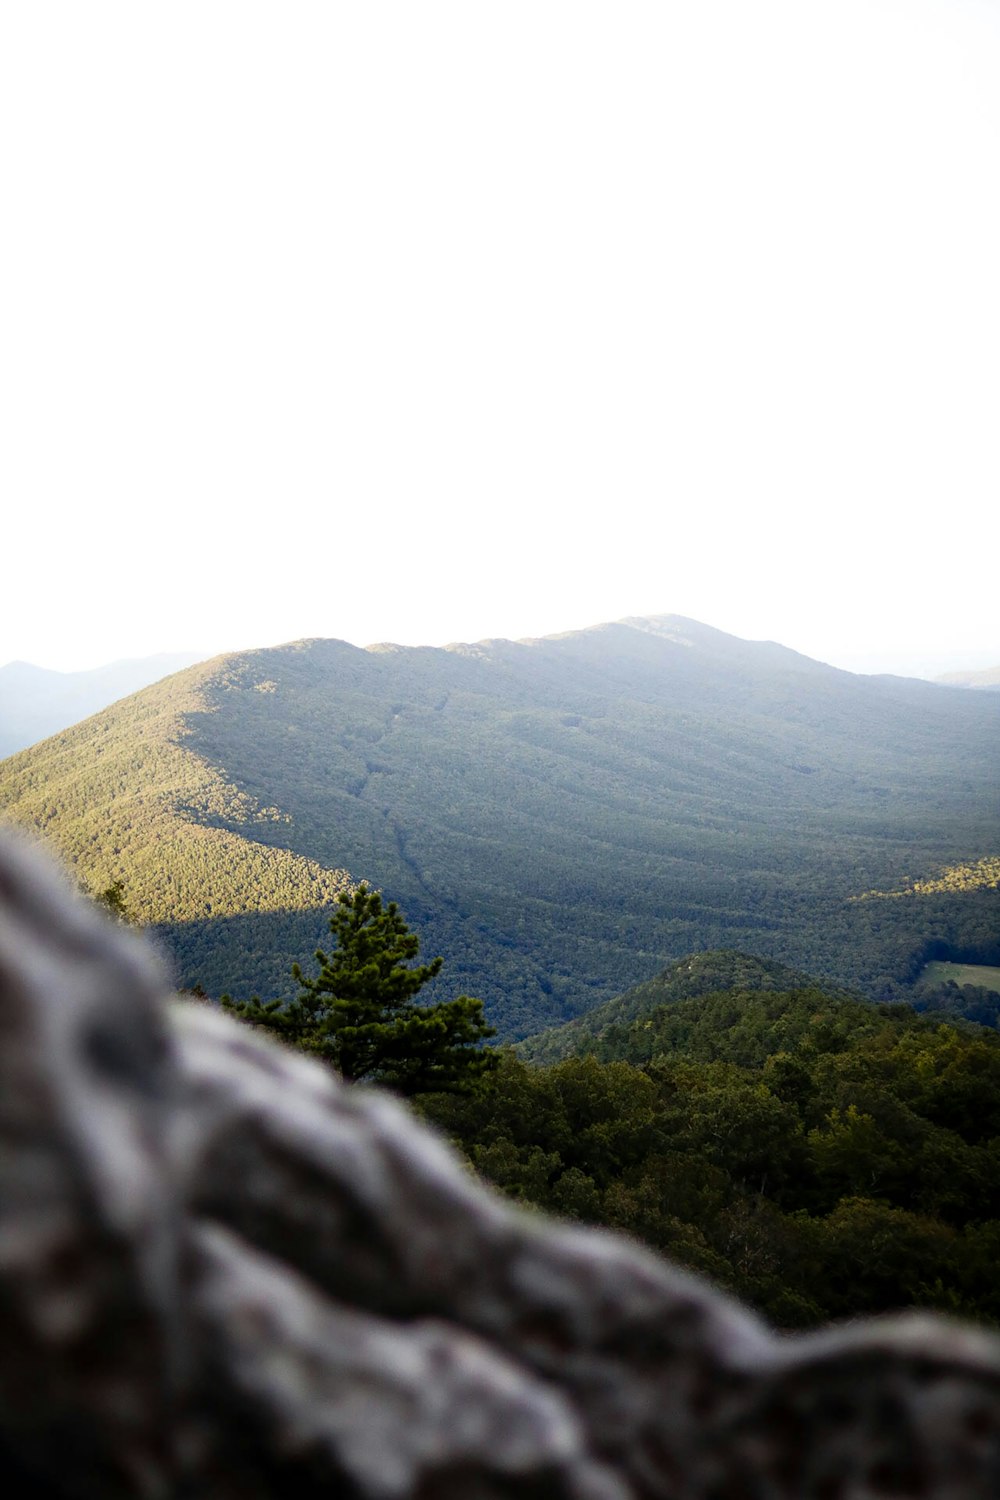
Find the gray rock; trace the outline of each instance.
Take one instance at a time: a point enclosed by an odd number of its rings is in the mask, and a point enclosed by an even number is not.
[[[454,1325],[428,1320],[400,1323],[357,1311],[322,1296],[313,1285],[220,1227],[202,1225],[192,1235],[192,1298],[198,1333],[207,1361],[202,1408],[215,1417],[210,1426],[239,1438],[239,1463],[247,1465],[247,1434],[252,1432],[252,1459],[236,1493],[279,1494],[300,1475],[314,1475],[321,1488],[335,1479],[345,1493],[380,1500],[400,1500],[413,1495],[496,1497],[538,1492],[560,1500],[626,1500],[628,1492],[612,1473],[589,1460],[583,1427],[569,1400],[509,1358]],[[267,1477],[258,1491],[246,1484],[261,1473]]]
[[[502,1496],[595,1500],[656,1496],[702,1500],[906,1496],[961,1500],[1000,1494],[1000,1342],[937,1318],[916,1314],[798,1338],[777,1338],[737,1304],[624,1240],[522,1214],[482,1187],[440,1141],[389,1096],[345,1087],[324,1067],[271,1044],[208,1007],[167,1003],[156,959],[133,935],[103,918],[20,844],[0,843],[0,1476],[15,1495],[245,1500],[336,1495],[376,1500],[480,1500]]]
[[[25,846],[10,842],[0,852],[0,1349],[0,1403],[4,1440],[31,1471],[58,1479],[68,1495],[168,1495],[176,1462],[170,1450],[184,1351],[177,1272],[183,1217],[178,1211],[175,1176],[166,1143],[179,1095],[179,1072],[162,998],[163,980],[155,961],[136,938],[105,923],[89,903],[70,894]]]

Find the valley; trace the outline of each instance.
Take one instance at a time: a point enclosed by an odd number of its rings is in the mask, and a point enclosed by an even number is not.
[[[515,1039],[570,1019],[658,973],[667,961],[703,949],[732,948],[805,971],[874,999],[905,998],[928,959],[995,965],[999,961],[997,756],[1000,698],[906,679],[854,677],[770,642],[748,642],[676,616],[654,616],[526,642],[488,641],[442,648],[369,647],[319,640],[230,655],[187,669],[0,764],[0,813],[44,834],[95,891],[121,880],[128,909],[169,947],[181,982],[238,995],[292,993],[290,966],[321,942],[333,893],[362,879],[386,891],[422,936],[424,955],[446,957],[434,998],[461,992],[481,997],[502,1038]]]
[[[294,996],[293,962],[311,975],[337,896],[367,881],[400,905],[431,965],[420,1003],[477,996],[505,1049],[475,1055],[477,1084],[463,1093],[420,1092],[413,1106],[448,1135],[476,1171],[517,1202],[625,1232],[742,1297],[789,1330],[904,1305],[936,1307],[995,1323],[1000,1313],[993,1285],[1000,1207],[995,1188],[1000,1068],[1000,815],[996,794],[1000,697],[903,679],[855,678],[771,643],[749,643],[674,616],[624,621],[564,636],[417,649],[316,640],[220,657],[176,673],[0,764],[1,816],[55,846],[90,894],[117,889],[127,915],[159,941],[179,982],[221,997],[250,1024],[266,1024],[269,1003]],[[419,1082],[417,1057],[393,1065]],[[280,1010],[292,1040],[300,1017]]]

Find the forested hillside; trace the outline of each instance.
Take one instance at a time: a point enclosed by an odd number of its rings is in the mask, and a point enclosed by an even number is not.
[[[596,1036],[587,1052],[547,1066],[533,1066],[508,1051],[483,1093],[462,1099],[428,1098],[422,1105],[487,1178],[517,1200],[574,1218],[623,1230],[751,1301],[780,1326],[794,1328],[916,1304],[1000,1324],[995,1262],[1000,1251],[1000,1037],[994,1029],[921,1017],[904,1005],[878,1006],[825,993],[818,985],[775,990],[747,955],[716,954],[693,957],[695,979],[742,972],[765,982],[758,989],[732,988],[622,1010],[622,1019]],[[665,986],[680,994],[682,975],[677,971]]]
[[[80,720],[145,687],[202,659],[198,654],[187,652],[118,661],[93,670],[65,672],[43,669],[26,662],[16,661],[0,667],[0,757],[4,757],[70,727]]]
[[[257,830],[282,816],[277,808],[258,806],[187,746],[186,716],[205,707],[204,690],[216,667],[207,662],[165,680],[32,749],[12,757],[0,766],[0,803],[10,820],[42,834],[72,864],[82,888],[96,894],[119,881],[128,918],[146,927],[175,936],[180,979],[195,983],[200,973],[216,980],[220,991],[233,970],[249,985],[275,968],[268,923],[278,912],[284,937],[308,954],[325,929],[328,906],[348,883],[348,876],[259,840]],[[205,917],[224,938],[199,949]]]
[[[667,966],[661,973],[561,1026],[550,1028],[524,1040],[517,1049],[520,1056],[534,1063],[549,1064],[574,1056],[614,1056],[622,1038],[637,1024],[644,1033],[667,1004],[736,989],[743,995],[758,991],[794,991],[817,987],[814,978],[777,962],[730,950],[693,953]],[[824,989],[828,998],[860,999],[827,984]]]
[[[528,642],[491,641],[442,649],[361,648],[320,640],[221,658],[173,678],[2,765],[0,805],[8,818],[43,829],[96,888],[120,878],[131,910],[166,936],[185,980],[215,992],[289,994],[291,961],[306,958],[325,927],[322,903],[349,878],[380,886],[421,933],[425,953],[447,958],[438,992],[477,994],[506,1038],[572,1017],[659,972],[667,960],[704,948],[738,948],[878,997],[904,993],[927,959],[997,962],[1000,828],[996,789],[1000,697],[900,679],[855,678],[772,643],[749,643],[676,617],[654,617]]]

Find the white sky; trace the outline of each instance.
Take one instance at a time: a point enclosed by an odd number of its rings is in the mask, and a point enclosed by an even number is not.
[[[160,650],[241,648],[312,635],[417,643],[558,631],[632,613],[673,611],[844,664],[1000,662],[996,593],[1000,459],[1000,0],[571,0],[275,1],[37,0],[0,7],[0,203],[0,381],[2,385],[0,654],[66,670]]]

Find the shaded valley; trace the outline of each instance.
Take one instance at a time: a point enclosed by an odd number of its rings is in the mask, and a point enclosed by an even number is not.
[[[185,982],[238,992],[290,993],[290,962],[306,957],[325,927],[324,901],[347,880],[368,880],[399,902],[430,954],[447,958],[437,992],[479,995],[504,1037],[517,1037],[569,1018],[656,974],[667,960],[699,949],[738,948],[882,999],[907,992],[927,959],[999,963],[995,865],[1000,839],[996,786],[1000,698],[906,679],[854,677],[772,643],[749,643],[679,617],[661,615],[528,642],[491,641],[434,650],[312,641],[225,657],[185,671],[0,767],[0,804],[8,818],[37,827],[65,851],[92,888],[120,878],[135,914],[164,935]]]

